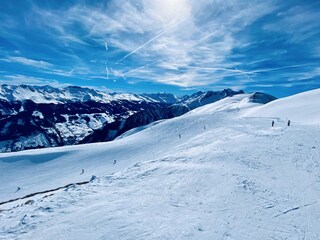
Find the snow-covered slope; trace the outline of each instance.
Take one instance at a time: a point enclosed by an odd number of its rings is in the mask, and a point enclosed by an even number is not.
[[[252,107],[259,106],[275,99],[273,96],[267,94],[261,93],[252,93],[248,94],[242,93],[244,94],[237,94],[231,97],[227,97],[213,103],[195,109],[190,112],[197,114],[213,114],[217,113],[221,111],[240,111],[240,109],[243,114],[247,111],[251,111]],[[157,121],[147,125],[136,128],[131,129],[120,136],[118,139],[137,133],[162,121]]]
[[[241,94],[233,96],[234,97],[225,98],[221,100],[216,102],[197,109],[193,110],[193,112],[198,113],[215,113],[219,111],[231,111],[235,110],[239,111],[241,109],[243,113],[243,111],[254,106],[261,106],[260,99],[256,101],[253,101],[253,96],[257,93],[252,93],[254,94]],[[264,95],[262,95],[261,98],[264,98]]]
[[[311,91],[305,92],[284,98],[276,100],[265,105],[256,108],[247,113],[246,116],[251,117],[262,117],[279,118],[283,120],[289,119],[293,122],[297,122],[315,124],[320,124],[320,89],[316,89]]]
[[[23,196],[35,192],[54,188],[77,182],[89,180],[93,174],[98,178],[82,186],[74,186],[6,204],[0,205],[0,239],[185,239],[244,239],[248,240],[265,239],[319,239],[320,195],[319,173],[320,127],[316,125],[294,125],[288,128],[284,124],[272,128],[268,119],[260,118],[244,118],[240,117],[250,109],[258,106],[247,102],[249,95],[241,95],[199,108],[179,117],[164,121],[131,135],[111,142],[0,154],[0,201]],[[17,186],[22,189],[15,193]],[[80,176],[82,168],[85,172]]]
[[[224,98],[229,97],[240,94],[244,94],[244,92],[240,90],[241,91],[234,91],[230,89],[224,89],[224,90],[220,92],[214,91],[210,91],[204,92],[200,91],[189,96],[187,95],[180,98],[177,103],[179,104],[183,104],[189,108],[190,109],[194,109],[201,106],[218,101]]]

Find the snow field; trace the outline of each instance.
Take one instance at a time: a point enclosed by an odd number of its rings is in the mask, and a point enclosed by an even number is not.
[[[112,142],[50,149],[35,150],[0,155],[0,176],[1,184],[0,199],[5,200],[32,192],[48,189],[74,182],[89,180],[92,174],[99,177],[89,184],[56,191],[50,196],[39,196],[32,198],[33,203],[25,204],[26,200],[16,202],[0,206],[0,239],[249,239],[320,239],[319,221],[320,217],[319,199],[320,195],[320,184],[319,153],[320,145],[319,126],[298,124],[287,127],[285,121],[279,120],[272,129],[270,118],[243,117],[252,106],[246,106],[239,109],[239,104],[228,108],[227,104],[244,101],[236,97],[210,112],[210,105],[195,110],[180,117],[162,122]],[[18,185],[22,191],[13,193]],[[85,174],[79,175],[83,167]],[[113,165],[114,158],[118,162]]]

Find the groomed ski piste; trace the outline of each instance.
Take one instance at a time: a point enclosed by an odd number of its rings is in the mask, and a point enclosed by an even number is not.
[[[65,188],[0,205],[0,239],[169,239],[238,239],[246,240],[269,239],[320,239],[320,113],[319,109],[320,89],[273,101],[263,106],[248,101],[250,94],[237,95],[196,109],[180,117],[164,121],[136,130],[112,142],[26,151],[0,155],[0,203],[30,194],[57,188],[70,184]],[[89,183],[80,185],[69,185],[73,183],[88,181],[93,178]],[[291,119],[291,126],[287,126],[287,119]],[[271,127],[271,120],[275,120],[275,126]]]

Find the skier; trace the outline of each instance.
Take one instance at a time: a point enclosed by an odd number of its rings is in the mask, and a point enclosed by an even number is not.
[[[179,134],[179,138],[181,138],[181,134]]]
[[[22,189],[19,187],[18,186],[16,192],[20,191]]]
[[[272,126],[273,128],[275,123],[273,119],[272,121]]]
[[[288,126],[290,126],[291,122],[292,121],[288,120],[287,125]]]
[[[114,160],[113,163],[114,166],[116,164],[116,160]]]
[[[82,169],[82,171],[80,175],[84,174],[84,169]]]

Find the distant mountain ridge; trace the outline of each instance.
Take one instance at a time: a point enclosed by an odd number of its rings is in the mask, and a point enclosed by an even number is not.
[[[82,102],[92,101],[104,103],[109,103],[113,101],[121,100],[136,101],[141,101],[163,103],[174,103],[178,101],[178,99],[175,95],[168,93],[146,94],[118,93],[108,93],[88,88],[81,87],[75,86],[70,86],[63,88],[55,88],[49,85],[41,86],[19,85],[0,85],[0,99],[2,99],[11,102],[16,101],[31,100],[36,103],[59,103]]]
[[[169,93],[142,94],[122,93],[107,93],[92,89],[73,86],[62,88],[55,88],[50,86],[8,85],[1,85],[0,90],[0,152],[18,151],[28,149],[70,145],[95,142],[111,141],[126,131],[136,127],[142,126],[158,120],[171,118],[179,116],[195,108],[235,95],[245,93],[242,91],[234,91],[230,89],[219,91],[198,92],[189,96],[178,97]]]

